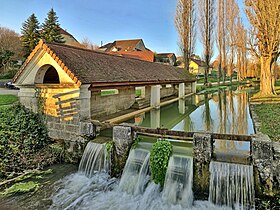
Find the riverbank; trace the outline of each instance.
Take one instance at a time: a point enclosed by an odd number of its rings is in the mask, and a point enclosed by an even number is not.
[[[52,195],[57,189],[57,181],[62,179],[64,177],[77,171],[78,168],[77,165],[69,164],[56,164],[46,168],[45,170],[50,172],[44,175],[35,177],[31,177],[24,180],[19,183],[29,182],[32,181],[37,183],[38,187],[34,191],[30,191],[26,193],[19,193],[13,194],[7,197],[0,197],[0,209],[23,209],[21,210],[30,209],[39,209],[44,210],[49,208],[52,203]]]
[[[235,80],[231,82],[229,81],[224,82],[226,83],[220,82],[220,84],[216,83],[218,82],[210,83],[208,84],[210,84],[207,88],[204,84],[200,83],[197,83],[196,87],[196,91],[197,93],[202,91],[209,92],[207,91],[211,92],[216,91],[219,89],[223,89],[228,86],[237,86],[242,84],[246,84],[248,82],[246,81],[242,81],[242,82]]]
[[[253,104],[252,103],[251,108],[255,113],[255,128],[257,132],[260,132],[267,135],[271,138],[272,141],[275,141],[280,142],[280,104]]]

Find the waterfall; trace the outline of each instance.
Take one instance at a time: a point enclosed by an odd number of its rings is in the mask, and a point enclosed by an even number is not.
[[[132,150],[131,150],[124,169],[123,172],[120,182],[120,189],[125,191],[131,194],[139,194],[143,193],[147,184],[149,180],[149,175],[148,177],[149,169],[149,164],[150,152],[146,150],[140,149],[134,149]]]
[[[193,162],[192,157],[172,155],[169,161],[164,186],[162,198],[165,200],[170,203],[175,204],[179,204],[184,207],[188,207],[192,206],[193,202],[192,180],[193,178]]]
[[[225,205],[235,209],[254,209],[254,194],[253,171],[253,166],[244,165],[218,162],[210,162],[210,172],[211,174],[210,179],[209,200],[215,204],[220,205]]]
[[[86,176],[91,177],[96,172],[102,172],[100,171],[109,172],[110,158],[107,154],[105,144],[100,144],[92,142],[89,142],[86,147],[81,160],[79,167],[79,172],[83,172]]]

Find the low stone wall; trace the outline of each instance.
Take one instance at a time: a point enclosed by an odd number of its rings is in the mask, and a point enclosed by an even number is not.
[[[101,96],[101,92],[100,91],[91,93],[91,118],[94,119],[99,117],[108,115],[125,110],[129,109],[135,102],[135,88],[129,88],[125,89],[120,89],[118,94],[105,96]]]
[[[178,95],[178,87],[175,85],[162,85],[161,89],[160,90],[160,97],[163,98],[169,97],[174,95]]]
[[[78,162],[83,153],[84,147],[87,142],[87,137],[95,137],[95,129],[91,122],[81,119],[81,112],[80,108],[82,99],[80,95],[80,89],[76,87],[70,88],[64,88],[60,86],[53,87],[42,85],[42,87],[21,87],[19,94],[21,104],[35,112],[42,111],[45,117],[45,123],[48,129],[48,134],[50,138],[57,140],[63,140],[65,147],[65,151],[66,159],[70,162]]]

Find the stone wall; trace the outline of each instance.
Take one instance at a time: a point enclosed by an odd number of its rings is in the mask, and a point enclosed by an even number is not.
[[[27,108],[35,112],[39,111],[38,110],[38,98],[36,96],[36,91],[35,87],[20,87],[20,90],[18,94],[20,103],[26,107]]]
[[[161,98],[169,97],[174,95],[178,95],[178,87],[175,85],[162,85],[160,90],[160,94]]]
[[[125,110],[129,109],[135,102],[135,88],[133,87],[134,88],[120,89],[118,94],[105,96],[101,96],[101,95],[100,91],[91,93],[91,118],[93,119],[97,118],[101,116],[104,116],[119,112]]]
[[[43,105],[42,104],[43,111],[46,116],[46,120],[50,138],[61,139],[73,140],[77,138],[77,134],[79,134],[79,106],[80,108],[79,99],[79,89],[75,88],[54,88],[42,87],[40,90],[40,94]]]
[[[257,197],[261,198],[263,196],[273,196],[276,194],[280,194],[280,142],[273,142],[269,137],[269,136],[264,134],[260,132],[261,126],[261,122],[258,117],[254,110],[254,108],[251,104],[250,108],[251,114],[253,121],[256,134],[257,134],[253,140],[252,151],[252,156],[255,174],[255,179],[256,193]]]

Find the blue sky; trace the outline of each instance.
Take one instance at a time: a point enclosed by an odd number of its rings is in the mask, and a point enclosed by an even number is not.
[[[106,43],[121,39],[129,39],[142,38],[149,49],[158,52],[174,52],[179,55],[177,40],[178,41],[177,33],[174,24],[174,18],[177,0],[1,0],[0,15],[0,26],[10,28],[19,33],[23,22],[34,12],[38,19],[42,23],[46,16],[48,11],[53,7],[59,17],[59,21],[62,28],[66,29],[80,41],[86,37],[98,45],[100,45],[100,42]],[[202,53],[201,45],[198,39],[196,50],[196,54],[201,55]],[[242,0],[239,0],[239,4],[242,6]]]

